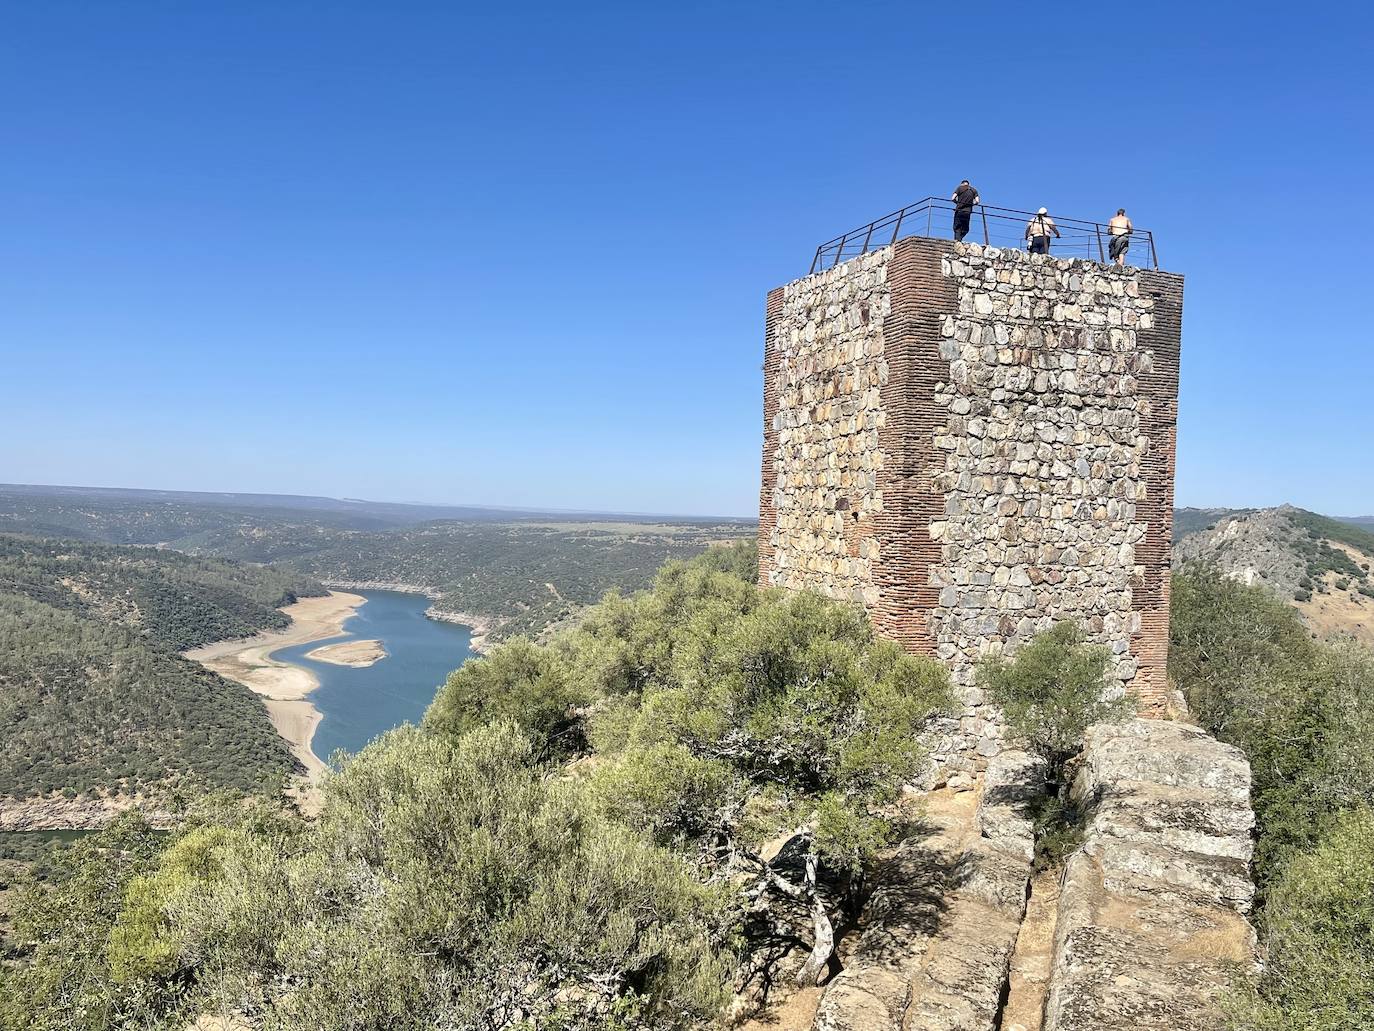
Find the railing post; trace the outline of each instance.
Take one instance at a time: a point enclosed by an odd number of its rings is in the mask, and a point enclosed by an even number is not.
[[[874,229],[875,223],[870,223],[865,238],[862,253],[867,253]]]
[[[843,249],[848,237],[847,234],[841,238],[837,247],[835,259],[831,267],[836,267],[840,262],[843,253]]]
[[[1159,264],[1152,231],[1147,231],[1150,247],[1152,264],[1153,268],[1157,269],[1159,268]]]
[[[809,274],[815,274],[818,265],[820,261],[823,247],[823,245],[817,248]]]
[[[1101,228],[1099,224],[1094,223],[1095,233],[1099,250],[1099,259],[1102,264],[1106,264],[1106,258],[1101,235]]]
[[[894,228],[891,243],[895,244],[898,236],[905,213],[905,207],[898,212],[898,216]]]
[[[927,199],[926,205],[928,218],[927,221],[927,228],[926,237],[930,237],[931,233],[933,213],[933,204]]]
[[[990,246],[990,238],[985,206],[979,204],[982,223],[984,231],[984,241],[985,247]]]

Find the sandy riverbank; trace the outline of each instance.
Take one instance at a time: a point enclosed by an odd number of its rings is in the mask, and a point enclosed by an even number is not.
[[[322,646],[306,653],[305,658],[355,668],[366,668],[387,657],[387,651],[380,640],[352,640],[335,644]]]
[[[185,656],[224,676],[242,683],[261,696],[274,726],[291,747],[292,752],[306,768],[313,781],[328,768],[311,750],[311,743],[322,716],[306,696],[318,686],[318,679],[308,670],[269,658],[269,653],[286,646],[320,640],[340,634],[344,623],[365,600],[361,595],[332,590],[327,597],[303,599],[281,610],[294,621],[285,630],[262,633],[251,638],[217,643],[186,652]]]

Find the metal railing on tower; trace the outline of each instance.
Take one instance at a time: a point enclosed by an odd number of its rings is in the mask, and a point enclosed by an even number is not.
[[[864,253],[892,244],[904,235],[952,239],[955,204],[943,198],[927,197],[818,246],[811,267],[812,274]],[[972,209],[970,229],[964,241],[997,247],[1025,248],[1027,224],[1038,217],[1036,212],[978,204]],[[1051,212],[1050,216],[1060,236],[1051,238],[1051,255],[1107,262],[1112,235],[1108,224],[1063,217]],[[1153,232],[1135,226],[1131,235],[1131,250],[1148,254],[1149,268],[1159,268]]]

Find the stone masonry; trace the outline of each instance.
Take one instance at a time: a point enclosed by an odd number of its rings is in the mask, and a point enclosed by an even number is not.
[[[1165,670],[1182,278],[1173,274],[924,238],[908,238],[775,290],[768,297],[765,346],[764,435],[759,543],[761,584],[791,589],[808,588],[864,605],[879,633],[948,663],[963,709],[935,750],[948,769],[982,769],[1000,747],[1000,728],[974,681],[977,660],[1013,648],[1062,619],[1072,619],[1113,654],[1109,674],[1113,692],[1133,690],[1147,712],[1160,710],[1167,693]]]

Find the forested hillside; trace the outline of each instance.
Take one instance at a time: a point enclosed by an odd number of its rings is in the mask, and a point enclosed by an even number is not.
[[[646,588],[665,561],[693,557],[713,543],[753,536],[754,524],[743,520],[662,521],[643,517],[587,517],[582,515],[332,501],[327,499],[44,488],[0,487],[0,529],[113,543],[157,545],[184,552],[261,563],[287,564],[321,580],[405,584],[433,593],[438,610],[484,617],[498,639],[518,633],[538,633],[613,589],[632,591]]]
[[[216,676],[177,652],[203,643],[285,626],[289,622],[275,607],[324,589],[298,574],[144,548],[118,547],[0,534],[0,794],[12,800],[57,795],[68,797],[142,793],[157,796],[188,785],[260,788],[295,765],[257,698],[243,686]]]
[[[441,611],[473,613],[492,619],[496,640],[520,633],[536,634],[612,590],[635,591],[648,587],[657,571],[667,560],[692,558],[714,543],[752,535],[752,529],[733,524],[569,524],[444,522],[378,533],[340,533],[324,546],[285,559],[288,564],[322,580],[367,582],[390,581],[424,587],[440,596],[435,607]],[[230,551],[222,539],[215,544],[217,554]]]

